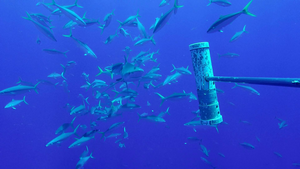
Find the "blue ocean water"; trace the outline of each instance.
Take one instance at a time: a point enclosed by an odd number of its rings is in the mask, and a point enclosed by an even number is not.
[[[62,169],[75,168],[82,152],[88,147],[94,159],[89,159],[84,166],[85,169],[112,169],[119,168],[142,169],[175,169],[224,168],[245,169],[262,168],[281,169],[296,168],[300,162],[299,143],[300,138],[299,109],[299,90],[295,88],[253,85],[248,85],[260,92],[259,96],[241,88],[231,89],[235,84],[217,82],[215,86],[225,92],[217,94],[222,116],[226,123],[218,126],[219,134],[214,128],[194,129],[183,125],[196,117],[192,112],[198,110],[198,102],[185,100],[167,101],[160,106],[161,101],[156,92],[166,96],[183,91],[197,93],[189,45],[198,42],[209,41],[214,74],[220,76],[261,77],[299,77],[299,65],[300,59],[298,55],[300,14],[298,7],[300,2],[295,0],[281,1],[253,1],[248,10],[257,17],[242,15],[223,29],[223,33],[205,33],[208,29],[220,16],[241,11],[249,1],[231,0],[232,6],[224,7],[213,4],[206,6],[210,1],[179,0],[179,5],[184,5],[169,21],[154,37],[156,44],[148,43],[141,46],[135,46],[132,40],[119,34],[111,43],[103,44],[107,37],[114,34],[119,26],[118,20],[123,21],[139,11],[139,20],[145,27],[148,34],[153,35],[149,28],[161,14],[170,11],[174,2],[159,8],[160,0],[151,1],[141,0],[121,0],[77,1],[83,8],[72,8],[80,16],[87,12],[86,17],[96,19],[103,23],[104,16],[114,10],[111,24],[102,33],[97,25],[85,28],[76,26],[72,31],[73,36],[87,44],[94,51],[98,59],[86,55],[72,39],[61,36],[69,34],[69,30],[62,27],[71,19],[63,15],[51,17],[54,35],[58,42],[52,41],[46,37],[29,21],[22,18],[26,16],[26,11],[30,13],[41,13],[47,16],[52,14],[43,7],[35,5],[38,1],[1,1],[1,25],[0,90],[16,85],[20,76],[24,81],[36,84],[39,78],[59,84],[55,87],[52,85],[38,84],[38,94],[33,91],[15,95],[1,95],[0,102],[3,107],[0,116],[1,147],[0,152],[1,168],[6,169],[20,168],[45,169]],[[87,83],[81,73],[87,73],[91,82],[95,79],[101,79],[109,84],[116,81],[119,75],[112,80],[106,73],[96,77],[99,72],[97,66],[102,68],[117,63],[124,62],[125,52],[121,51],[128,45],[131,49],[129,60],[142,51],[159,51],[160,55],[155,55],[157,62],[148,62],[140,66],[147,72],[159,64],[161,79],[152,83],[156,85],[163,82],[173,68],[172,63],[177,67],[188,67],[193,75],[182,75],[177,82],[155,89],[151,87],[145,90],[143,83],[139,86],[130,84],[130,88],[138,92],[135,103],[142,108],[122,112],[122,115],[105,121],[97,121],[98,116],[90,114],[78,115],[73,125],[86,125],[88,129],[78,128],[79,137],[91,129],[89,124],[94,120],[97,124],[96,128],[103,132],[116,122],[126,122],[120,127],[115,129],[114,133],[123,133],[124,126],[130,137],[121,141],[126,147],[121,148],[114,138],[101,139],[101,134],[96,134],[95,138],[78,147],[68,148],[75,140],[75,135],[62,142],[60,146],[55,145],[46,147],[47,143],[57,136],[54,131],[64,123],[71,122],[74,117],[66,107],[67,103],[75,107],[83,103],[79,93],[88,98],[90,106],[96,106],[99,100],[95,99],[93,89],[86,90],[80,87]],[[65,75],[70,93],[65,92],[61,78],[54,79],[46,77],[51,73],[64,71],[60,64],[66,65],[68,61],[76,61],[76,65],[66,71]],[[157,115],[169,107],[169,115],[164,115],[165,123],[157,123],[143,119],[138,122],[139,118],[138,114],[147,113]],[[25,94],[28,105],[23,103],[15,109],[4,109],[5,105],[13,99],[17,100],[22,99]],[[229,43],[232,36],[243,29],[245,24],[248,32],[235,42]],[[42,49],[56,49],[60,51],[68,51],[67,56],[46,54]],[[210,150],[208,157],[202,152],[198,141],[190,141],[187,137],[196,137],[202,140],[201,144]],[[139,36],[139,30],[135,27],[123,27],[134,37]],[[232,58],[218,57],[218,53],[223,54],[228,52],[240,54],[240,57]],[[74,0],[56,0],[59,5],[72,5]],[[285,120],[288,125],[281,130],[278,126],[279,121],[275,117]],[[256,149],[247,149],[239,144],[245,142],[252,144]],[[113,98],[115,93],[110,90],[106,92]],[[40,46],[35,42],[38,37],[42,40]],[[204,162],[201,157],[206,158],[211,164]],[[276,156],[274,152],[280,153],[282,157]],[[122,91],[117,84],[116,89]],[[70,132],[74,129],[70,128],[66,132]],[[219,156],[221,152],[225,157]]]

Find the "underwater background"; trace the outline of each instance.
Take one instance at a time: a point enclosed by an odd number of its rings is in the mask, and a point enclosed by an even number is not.
[[[254,0],[248,10],[257,17],[242,15],[223,29],[223,33],[207,33],[208,28],[221,16],[241,11],[249,1],[243,0],[229,0],[233,4],[229,7],[223,7],[215,4],[207,5],[210,1],[179,0],[179,5],[183,5],[161,30],[154,35],[156,45],[149,43],[137,47],[130,38],[120,35],[107,44],[103,43],[109,35],[114,35],[119,26],[118,20],[123,21],[139,11],[139,20],[145,27],[148,34],[153,35],[149,28],[161,14],[169,11],[173,6],[173,0],[167,6],[159,7],[160,0],[117,0],[77,1],[82,8],[72,8],[80,16],[87,12],[86,17],[103,20],[105,15],[114,11],[110,25],[102,33],[97,25],[84,28],[76,26],[72,31],[73,36],[85,42],[97,54],[97,59],[85,55],[72,39],[61,36],[69,34],[70,30],[62,28],[70,19],[65,16],[54,16],[42,6],[36,6],[38,1],[13,1],[1,0],[0,75],[0,90],[16,85],[20,77],[25,81],[36,85],[38,78],[50,81],[57,86],[42,84],[38,84],[38,94],[32,91],[16,95],[1,95],[0,132],[0,150],[1,168],[6,169],[21,168],[42,169],[62,169],[75,168],[81,154],[87,147],[95,159],[89,159],[84,166],[85,169],[116,169],[120,168],[141,169],[196,169],[215,168],[251,169],[255,168],[286,169],[300,167],[300,148],[299,99],[300,92],[298,88],[251,85],[260,95],[253,94],[247,90],[239,88],[232,89],[233,83],[216,82],[216,87],[225,93],[217,93],[221,112],[225,124],[219,124],[217,133],[215,128],[194,129],[183,125],[196,117],[192,112],[198,110],[198,101],[181,100],[166,101],[160,106],[161,100],[155,91],[166,97],[174,93],[187,92],[197,93],[189,45],[198,42],[209,42],[214,75],[219,76],[258,77],[299,77],[300,13],[298,8],[300,2],[295,0],[277,1],[266,0],[262,1]],[[98,100],[94,98],[94,92],[80,87],[87,83],[81,73],[88,73],[91,81],[98,79],[104,80],[109,84],[117,80],[105,74],[95,77],[99,73],[98,66],[102,68],[116,63],[124,62],[124,49],[128,45],[131,49],[129,60],[142,51],[159,51],[156,62],[148,62],[139,66],[147,72],[159,64],[161,79],[152,83],[156,85],[163,82],[173,69],[172,64],[178,67],[188,67],[192,74],[179,77],[178,82],[158,88],[145,89],[142,85],[128,85],[139,93],[134,102],[142,108],[123,111],[122,115],[105,121],[97,121],[97,116],[89,114],[77,116],[73,126],[86,125],[87,129],[80,127],[77,131],[79,136],[90,130],[90,121],[95,121],[99,130],[104,131],[114,123],[126,122],[120,127],[114,131],[123,134],[124,126],[130,137],[121,141],[126,147],[120,147],[115,138],[108,138],[104,141],[100,133],[83,145],[72,148],[67,147],[75,141],[76,136],[72,136],[57,146],[44,146],[56,136],[55,131],[64,123],[71,122],[74,117],[66,107],[67,103],[78,107],[82,102],[79,94],[89,98],[90,105],[98,105]],[[51,18],[56,42],[50,40],[45,36],[29,21],[22,18],[26,16],[26,11],[30,13],[41,13]],[[68,84],[69,93],[61,86],[63,78],[54,79],[47,77],[50,73],[63,71],[61,64],[65,65],[69,61],[76,61],[76,65],[66,71],[65,77]],[[164,115],[165,123],[158,123],[139,118],[137,114],[148,113],[158,114],[169,107],[169,115]],[[13,99],[22,99],[24,95],[29,106],[23,103],[14,109],[3,107]],[[232,36],[243,29],[245,24],[248,32],[235,42],[229,43]],[[67,56],[46,54],[42,49],[56,49],[60,51],[68,51]],[[139,36],[139,30],[135,27],[123,27],[134,37]],[[234,58],[218,57],[218,53],[224,54],[229,52],[241,55]],[[72,5],[74,0],[55,0],[60,5]],[[276,117],[286,121],[287,126],[280,129]],[[208,158],[201,150],[200,144],[210,150]],[[243,142],[251,143],[256,149],[249,149],[242,146]],[[188,137],[198,137],[198,141],[189,140]],[[108,90],[109,95],[114,98],[115,93]],[[38,36],[41,41],[40,45],[36,43]],[[115,89],[120,92],[119,85]],[[68,129],[69,133],[74,129]],[[207,163],[201,157],[209,161]]]

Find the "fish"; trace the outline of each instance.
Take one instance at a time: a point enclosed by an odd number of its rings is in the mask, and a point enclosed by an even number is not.
[[[120,26],[118,27],[127,26],[137,26],[137,22],[134,22],[135,19],[139,17],[140,17],[139,12],[138,10],[137,14],[129,17],[123,22],[122,22],[118,20],[118,21],[120,24]],[[136,23],[132,25],[131,25],[132,23]]]
[[[67,5],[62,7],[72,10],[71,9],[75,7],[82,8],[83,8],[83,7],[77,4],[78,0],[75,0],[75,3],[71,5]],[[62,11],[58,8],[52,11],[52,15],[59,15],[59,17],[62,13]]]
[[[177,100],[181,99],[188,98],[191,100],[189,101],[193,100],[197,100],[196,96],[191,92],[189,93],[184,93],[186,92],[180,93],[173,93],[172,95],[165,97],[160,94],[156,92],[155,94],[156,94],[161,98],[161,102],[160,106],[167,100]]]
[[[107,129],[107,130],[103,132],[98,132],[102,134],[102,137],[100,138],[105,137],[105,134],[119,127],[125,123],[126,122],[118,122],[113,124]]]
[[[155,33],[162,29],[166,24],[169,20],[171,16],[173,11],[175,12],[175,8],[176,9],[183,7],[184,6],[178,6],[177,4],[177,0],[175,0],[174,5],[174,7],[166,13],[161,15],[161,16],[158,21],[153,30],[153,33]]]
[[[164,111],[159,114],[159,115],[157,116],[162,117],[166,114],[170,115],[169,110],[169,106],[165,112]]]
[[[55,79],[61,77],[66,80],[66,78],[64,76],[64,72],[63,72],[60,74],[55,72],[50,74],[46,77],[54,78]]]
[[[128,57],[131,51],[132,51],[129,46],[126,46],[124,50],[121,51],[124,51],[127,55]]]
[[[136,18],[138,28],[142,37],[144,38],[148,38],[148,36],[145,30],[145,28],[139,20],[140,19]]]
[[[123,134],[120,133],[114,133],[112,134],[108,135],[110,136],[104,136],[104,141],[108,138],[112,138],[113,137],[117,138],[119,136]]]
[[[118,33],[116,31],[116,34],[112,35],[109,36],[104,43],[107,44],[111,42],[117,35],[118,37]]]
[[[57,42],[57,41],[55,37],[51,31],[46,27],[39,23],[33,20],[28,12],[26,12],[28,17],[29,18],[23,17],[21,18],[23,18],[30,21],[35,25],[38,30],[48,38],[53,41]]]
[[[55,49],[43,49],[44,52],[51,54],[61,54],[65,56],[66,57],[67,57],[66,53],[69,51],[70,50],[68,50],[64,52],[59,51]]]
[[[70,34],[68,35],[62,35],[65,37],[71,38],[83,49],[85,53],[84,55],[87,56],[85,55],[90,55],[95,58],[97,58],[97,57],[96,55],[88,45],[78,39],[77,40],[74,36],[73,38],[72,31],[72,29],[70,29]]]
[[[16,100],[12,99],[12,101],[8,103],[5,107],[5,108],[9,108],[16,109],[15,106],[16,106],[23,102],[28,105],[29,104],[25,101],[25,97],[24,95],[23,100]]]
[[[242,14],[244,14],[249,15],[254,17],[256,16],[248,11],[248,7],[249,7],[253,0],[251,0],[243,9],[243,10],[238,12],[222,16],[214,23],[213,23],[207,31],[207,33],[222,32],[223,32],[222,29],[231,23]]]
[[[74,130],[73,132],[63,133],[52,140],[47,144],[46,143],[46,147],[56,144],[60,144],[60,143],[68,138],[74,134],[76,134],[76,132],[78,128],[80,125],[78,125]]]
[[[170,0],[162,0],[162,1],[159,6],[160,7],[162,7],[168,4],[169,5]]]
[[[281,154],[277,152],[273,152],[275,155],[282,158],[282,155]]]
[[[151,26],[149,29],[150,30],[155,28],[160,18],[155,18],[155,23],[152,25]]]
[[[101,26],[98,27],[102,30],[101,35],[103,33],[104,29],[110,25],[112,18],[113,14],[114,16],[114,11],[116,10],[114,10],[110,13],[109,13],[105,16],[103,22],[104,20],[104,24]]]
[[[260,93],[256,90],[249,86],[241,85],[237,84],[236,82],[234,87],[231,88],[233,89],[237,87],[243,88],[250,91],[252,93],[257,94],[255,95],[260,95]]]
[[[212,5],[210,4],[214,3],[220,6],[227,7],[231,6],[231,3],[229,1],[225,0],[208,0],[210,1],[208,5],[206,6]]]
[[[170,75],[164,80],[163,85],[163,86],[167,84],[170,84],[172,82],[177,82],[177,80],[180,76],[181,77],[182,74],[178,72],[174,73],[176,74]]]
[[[60,134],[64,133],[64,131],[68,129],[70,126],[74,129],[74,128],[73,124],[76,118],[75,116],[72,121],[70,122],[72,123],[65,123],[63,124],[56,130],[55,134]]]
[[[191,121],[184,124],[184,126],[192,127],[196,133],[196,128],[204,129],[212,127],[214,127],[219,134],[218,125],[212,124],[214,125],[203,125],[200,120],[195,120],[197,121]]]
[[[89,152],[88,146],[86,146],[86,150],[82,153],[80,157],[86,157]]]
[[[247,25],[245,25],[242,31],[238,32],[236,32],[234,36],[231,38],[230,42],[233,42],[240,38],[244,33],[250,33],[245,30],[246,26]]]
[[[54,10],[50,5],[53,5],[51,4],[47,4],[43,2],[39,2],[35,5],[38,6],[40,6],[41,5],[45,7],[46,9],[52,13]]]
[[[279,123],[278,122],[279,129],[281,129],[287,126],[288,126],[286,122],[287,121],[283,121]]]
[[[152,44],[156,45],[156,43],[154,39],[153,40],[154,35],[153,35],[149,38],[144,38],[138,41],[134,44],[135,45],[133,46],[142,45],[147,42],[152,42]]]
[[[131,63],[126,63],[123,67],[121,74],[122,76],[122,81],[126,82],[133,81],[138,81],[142,76],[144,72],[144,70],[142,68],[135,66]]]
[[[37,93],[38,93],[37,88],[37,86],[42,82],[39,82],[33,86],[18,85],[16,86],[11,87],[4,89],[1,91],[0,90],[0,94],[13,94],[11,95],[27,91],[33,90]]]
[[[132,39],[130,34],[123,28],[120,28],[120,34],[121,34],[125,37],[129,36],[131,39]],[[129,47],[129,49],[130,49],[130,48]]]
[[[213,166],[212,163],[205,158],[203,157],[201,157],[202,162],[203,161],[212,167],[213,167],[213,169],[217,168]]]
[[[244,142],[245,143],[241,143],[239,144],[248,149],[255,149],[255,148],[252,144]]]
[[[233,53],[229,53],[221,54],[217,53],[220,59],[220,57],[225,57],[232,58],[240,56],[239,54]]]
[[[141,115],[137,113],[139,117],[138,123],[141,119],[145,119],[155,122],[166,122],[163,118],[158,116],[152,115],[145,115],[143,114]]]
[[[208,157],[209,155],[210,150],[206,150],[208,149],[203,145],[200,144],[201,149],[204,154]]]
[[[127,132],[125,126],[124,128],[123,139],[128,139],[129,136]]]
[[[172,63],[173,69],[171,72],[175,71],[180,73],[181,74],[189,74],[190,76],[191,72],[188,70],[189,66],[187,66],[187,68],[182,67],[178,68],[176,68]]]
[[[41,41],[39,37],[37,37],[36,42],[39,46],[41,43]]]
[[[55,3],[55,0],[52,0],[52,5],[53,5],[59,8],[59,10],[69,18],[75,22],[79,25],[86,25],[85,21],[73,11],[63,6],[61,6]]]
[[[127,103],[122,105],[118,108],[121,110],[132,109],[140,108],[142,107],[138,105],[133,103]]]
[[[69,146],[68,148],[71,148],[79,146],[85,143],[90,140],[95,138],[95,136],[91,136],[93,137],[82,137],[79,139],[78,139]]]
[[[76,165],[76,169],[82,169],[84,165],[90,158],[94,159],[93,155],[92,157],[92,152],[89,156],[84,157],[80,157],[80,159],[77,163]]]

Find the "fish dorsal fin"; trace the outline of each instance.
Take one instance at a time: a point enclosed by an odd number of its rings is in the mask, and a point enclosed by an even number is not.
[[[183,92],[184,93],[186,93],[184,89]]]

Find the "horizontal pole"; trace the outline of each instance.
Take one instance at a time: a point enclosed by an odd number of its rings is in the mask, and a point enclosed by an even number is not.
[[[208,81],[224,82],[241,83],[255,84],[262,85],[280,86],[295,87],[299,87],[300,89],[300,78],[277,78],[259,77],[226,77],[218,76],[214,76],[212,77],[206,77],[204,78]]]

